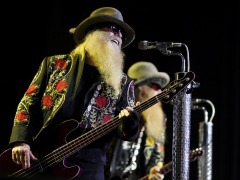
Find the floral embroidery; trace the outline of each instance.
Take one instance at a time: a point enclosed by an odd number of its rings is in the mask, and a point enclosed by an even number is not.
[[[114,91],[112,87],[101,81],[98,85],[94,93],[86,110],[83,115],[83,120],[80,124],[90,128],[93,128],[112,119],[115,115],[116,105],[119,99],[114,95]],[[127,81],[127,76],[124,74],[122,78],[121,90],[121,94],[123,89],[123,88]],[[129,99],[127,100],[130,100],[132,96],[128,94]],[[106,108],[103,107],[108,107]]]
[[[98,96],[96,99],[96,103],[97,107],[102,108],[102,107],[106,107],[107,103],[107,98],[104,96]]]
[[[53,113],[55,113],[64,101],[65,97],[65,93],[68,85],[66,80],[66,76],[68,71],[71,67],[71,58],[67,55],[55,55],[57,56],[46,57],[42,62],[30,85],[24,95],[22,99],[17,108],[17,111],[14,120],[14,126],[21,124],[21,126],[28,126],[30,120],[30,116],[28,112],[37,102],[38,98],[36,98],[39,92],[41,84],[43,79],[42,78],[43,71],[47,70],[47,72],[50,76],[47,80],[49,80],[44,93],[41,100],[42,110],[50,110],[50,108],[53,108]],[[50,63],[47,69],[45,69],[45,63]]]
[[[67,85],[66,81],[65,80],[61,80],[57,82],[55,87],[58,92],[61,92],[66,89]]]
[[[48,108],[51,106],[53,99],[53,97],[49,95],[47,95],[43,97],[42,101],[43,107]]]
[[[36,92],[36,88],[35,84],[31,84],[27,90],[25,94],[28,96],[30,96]]]
[[[117,102],[118,97],[114,96],[112,87],[109,86],[102,81],[101,81],[96,90],[83,116],[84,121],[82,121],[82,123],[87,125],[92,128],[97,126],[103,123],[103,121],[105,122],[113,118],[116,107],[115,106]],[[104,107],[109,107],[107,108],[102,108]]]
[[[23,122],[27,120],[28,118],[28,117],[27,113],[23,111],[19,111],[16,115],[16,117],[15,117],[18,121]]]
[[[54,111],[58,110],[56,108],[61,106],[59,105],[62,103],[63,103],[65,95],[64,93],[68,90],[67,89],[68,85],[66,79],[66,73],[69,71],[67,71],[71,64],[70,63],[69,64],[70,60],[66,58],[68,58],[68,56],[62,55],[58,55],[51,59],[51,65],[49,69],[50,73],[50,77],[46,90],[42,99],[42,106],[43,110],[48,110],[51,108],[55,108],[54,110]]]
[[[109,115],[104,115],[103,118],[102,123],[106,123],[108,121],[112,119],[113,118]]]
[[[65,69],[67,64],[65,60],[61,59],[57,59],[55,63],[55,67],[60,69],[61,70]]]

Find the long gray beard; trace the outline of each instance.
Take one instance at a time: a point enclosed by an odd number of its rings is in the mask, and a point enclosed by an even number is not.
[[[148,109],[143,112],[142,111],[142,116],[145,122],[146,131],[147,135],[151,137],[156,141],[162,143],[166,142],[165,141],[165,127],[166,129],[165,118],[164,113],[161,107],[159,104],[155,104],[155,105]]]
[[[90,64],[93,64],[99,71],[104,81],[114,89],[116,97],[120,94],[121,82],[121,81],[123,73],[124,61],[125,54],[116,46],[109,41],[107,33],[103,31],[95,31],[91,33],[90,33],[86,36],[85,47],[90,59]]]

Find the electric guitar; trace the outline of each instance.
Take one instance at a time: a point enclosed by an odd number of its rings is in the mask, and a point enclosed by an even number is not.
[[[50,137],[56,137],[54,144],[54,148],[52,148],[42,156],[38,157],[38,161],[31,162],[31,167],[27,169],[23,169],[21,165],[15,164],[12,160],[12,152],[11,148],[4,151],[0,156],[0,172],[8,177],[28,178],[32,177],[36,177],[36,175],[47,175],[47,177],[58,177],[62,179],[70,179],[76,177],[81,171],[80,167],[76,166],[67,167],[67,158],[96,140],[110,132],[119,126],[121,122],[121,118],[117,116],[103,124],[91,130],[86,132],[74,139],[69,141],[67,140],[69,135],[79,126],[79,122],[73,119],[67,120],[60,124],[56,127]],[[164,102],[168,102],[181,91],[186,87],[193,81],[195,77],[195,75],[192,71],[188,72],[180,79],[170,82],[168,86],[164,88],[162,92],[146,101],[135,107],[134,110],[140,113],[155,104],[161,101]]]
[[[197,148],[195,149],[190,151],[190,160],[191,162],[196,160],[197,158],[203,154],[203,152],[202,148]],[[172,161],[166,164],[160,169],[159,173],[164,175],[172,171],[173,163]],[[147,175],[139,179],[140,180],[148,180],[149,173],[148,175],[147,173]]]

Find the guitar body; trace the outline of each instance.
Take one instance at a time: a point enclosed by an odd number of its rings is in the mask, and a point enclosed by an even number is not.
[[[21,169],[23,167],[20,165],[18,165],[13,162],[12,157],[12,149],[10,148],[6,150],[0,155],[0,171],[1,177],[6,177],[11,174]]]
[[[39,177],[43,178],[66,179],[71,179],[79,175],[81,171],[79,166],[73,166],[67,167],[67,158],[62,158],[67,154],[61,154],[57,152],[52,151],[66,144],[72,132],[77,129],[79,124],[76,120],[67,120],[56,127],[51,135],[50,139],[55,140],[54,142],[47,143],[40,147],[45,149],[39,153],[37,162],[31,162],[31,168],[24,170],[21,165],[15,164],[12,159],[12,149],[10,148],[4,151],[0,156],[0,173],[5,177],[34,177],[39,178]],[[48,154],[49,153],[52,155],[48,156]],[[59,159],[63,159],[60,162]],[[47,163],[50,166],[46,166]]]
[[[77,129],[78,130],[80,131],[79,126],[79,122],[73,119],[71,119],[63,122],[56,127],[50,135],[52,137],[48,137],[52,140],[48,140],[49,144],[45,144],[46,147],[44,149],[42,153],[41,151],[40,157],[48,157],[49,153],[51,153],[52,157],[51,161],[58,161],[59,159],[63,159],[62,160],[53,164],[45,169],[42,174],[52,177],[57,177],[64,180],[68,179],[72,179],[78,175],[80,175],[81,171],[80,167],[76,165],[74,166],[69,166],[67,165],[68,159],[72,153],[71,146],[67,147],[62,150],[60,149],[76,136]],[[83,132],[82,131],[78,133],[79,135]],[[66,150],[70,149],[70,151]],[[57,150],[56,152],[54,151]]]

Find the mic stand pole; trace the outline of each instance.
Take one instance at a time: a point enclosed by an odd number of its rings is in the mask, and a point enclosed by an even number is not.
[[[173,100],[173,133],[172,152],[173,166],[172,175],[172,179],[175,180],[187,180],[189,179],[190,149],[190,127],[191,105],[191,92],[193,87],[191,83],[188,86],[179,93],[177,94]],[[182,72],[179,72],[175,73],[175,78],[178,79],[182,78],[186,73],[189,69],[189,62],[188,49],[186,45],[184,46],[187,50],[188,61],[186,62],[184,57],[181,53],[173,52],[169,50],[166,49],[168,48],[162,48],[158,49],[162,52],[163,55],[177,55],[181,57],[182,61]],[[187,69],[186,71],[186,67],[187,65]]]

